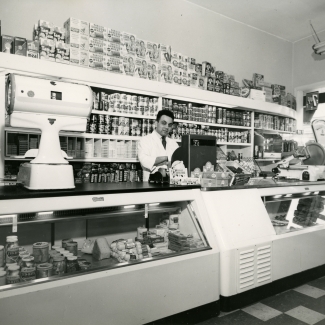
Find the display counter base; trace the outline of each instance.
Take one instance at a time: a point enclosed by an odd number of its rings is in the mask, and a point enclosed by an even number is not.
[[[321,277],[325,275],[325,264],[299,273],[297,273],[292,275],[275,281],[259,287],[231,296],[220,296],[220,309],[224,312],[228,312],[236,310],[257,302],[268,297],[273,296],[280,293],[304,284],[308,282],[316,279]]]
[[[207,320],[217,316],[220,314],[220,300],[214,302],[197,307],[183,312],[172,315],[168,317],[157,320],[153,322],[147,323],[144,325],[154,325],[177,324],[196,324]]]

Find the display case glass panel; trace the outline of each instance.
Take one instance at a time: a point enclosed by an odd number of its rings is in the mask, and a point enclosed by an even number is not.
[[[297,194],[276,195],[264,197],[265,206],[277,235],[295,231],[303,230],[302,229],[319,225],[325,225],[325,215],[324,208],[325,196],[317,194],[318,192],[308,192],[297,195]]]
[[[91,272],[95,272],[173,257],[205,250],[211,249],[200,225],[196,211],[190,201],[179,201],[175,202],[142,204],[83,209],[47,211],[36,211],[31,213],[12,215],[0,215],[0,244],[5,246],[4,255],[7,282],[0,287],[0,291],[40,282],[57,280],[63,277],[76,276]],[[55,257],[65,255],[68,251],[77,256],[77,260],[66,258],[62,264],[62,258]],[[18,236],[18,243],[14,244],[7,236]],[[17,217],[17,232],[13,233],[13,221]],[[11,265],[19,264],[20,269],[14,266],[14,272],[10,271]],[[22,259],[24,255],[33,257],[26,260]],[[66,251],[60,251],[64,245]],[[13,256],[10,251],[17,251]],[[26,276],[27,267],[30,271]]]

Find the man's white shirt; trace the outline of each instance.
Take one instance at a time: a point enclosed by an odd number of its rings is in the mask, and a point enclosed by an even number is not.
[[[154,130],[152,133],[146,136],[142,137],[138,143],[138,157],[140,162],[143,169],[143,181],[148,181],[150,173],[153,169],[154,163],[157,157],[163,156],[167,156],[169,161],[171,161],[171,157],[175,150],[179,147],[176,141],[167,137],[166,138],[166,150],[163,146],[162,141],[162,136]]]

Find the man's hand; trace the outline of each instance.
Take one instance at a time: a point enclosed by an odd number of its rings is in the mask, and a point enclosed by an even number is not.
[[[154,166],[158,166],[165,165],[168,163],[168,157],[166,156],[159,156],[161,157],[157,157],[155,161]]]

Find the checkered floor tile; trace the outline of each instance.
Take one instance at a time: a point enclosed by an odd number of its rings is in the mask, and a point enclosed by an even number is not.
[[[228,313],[221,312],[219,316],[196,324],[197,325],[262,325],[260,324],[269,325],[325,325],[325,277],[323,277],[301,286],[269,298],[264,299],[259,302],[239,310]]]

